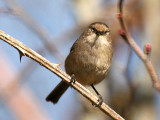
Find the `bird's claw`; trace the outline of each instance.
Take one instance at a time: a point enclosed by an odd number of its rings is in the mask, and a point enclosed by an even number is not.
[[[73,83],[74,84],[76,80],[75,77],[75,75],[73,73],[71,76],[70,85]]]
[[[103,101],[102,96],[100,95],[98,95],[98,103],[96,104],[92,103],[93,106],[98,107],[102,105]]]

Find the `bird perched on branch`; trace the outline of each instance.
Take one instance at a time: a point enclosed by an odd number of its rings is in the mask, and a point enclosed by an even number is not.
[[[106,76],[108,72],[111,65],[112,58],[113,54],[112,40],[111,39],[109,27],[105,24],[100,22],[95,22],[90,25],[75,42],[71,48],[70,52],[65,61],[65,67],[67,74],[71,75],[71,79],[77,81],[83,85],[88,85],[92,87],[98,96],[99,97],[99,101],[98,105],[101,105],[103,101],[101,96],[95,88],[94,85],[102,81]],[[58,102],[59,99],[62,95],[67,89],[67,88],[71,85],[62,80],[51,93],[47,96],[46,100],[49,101],[53,102],[54,104]]]

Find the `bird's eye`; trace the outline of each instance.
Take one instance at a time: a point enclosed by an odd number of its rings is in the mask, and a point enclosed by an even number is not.
[[[96,29],[95,28],[91,28],[92,31],[95,32],[96,32]]]
[[[103,31],[99,31],[95,28],[94,27],[90,27],[91,31],[97,34],[97,35],[101,35],[108,34],[106,33],[110,31],[109,30]]]

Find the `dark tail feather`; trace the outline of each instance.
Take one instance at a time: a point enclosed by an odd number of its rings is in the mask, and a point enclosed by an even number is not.
[[[67,83],[62,80],[56,87],[57,88],[53,89],[51,93],[47,96],[46,101],[49,101],[54,103],[52,104],[56,104],[60,98],[67,89],[69,86]]]

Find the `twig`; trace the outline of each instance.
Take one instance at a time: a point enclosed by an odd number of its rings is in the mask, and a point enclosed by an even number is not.
[[[60,65],[54,64],[50,62],[46,59],[37,53],[20,42],[14,38],[10,36],[2,31],[0,31],[0,39],[6,42],[15,48],[25,56],[29,57],[30,58],[37,62],[41,65],[49,70],[54,73],[65,81],[65,82],[70,83],[70,81],[71,77],[64,72],[59,66]],[[76,81],[76,82],[72,84],[73,89],[74,88],[90,101],[95,104],[99,103],[98,102],[98,98],[94,95],[87,89],[81,85],[81,84]],[[124,120],[124,118],[123,118],[113,110],[107,105],[103,102],[101,106],[98,107],[100,110],[107,114],[111,117],[116,120]]]
[[[125,40],[133,49],[139,57],[144,63],[150,75],[154,86],[158,91],[159,93],[160,91],[160,85],[158,77],[152,64],[150,60],[149,60],[147,55],[143,53],[141,49],[139,47],[135,42],[131,36],[126,25],[124,21],[123,14],[123,0],[119,0],[118,5],[118,12],[117,16],[119,19],[119,20],[122,30],[120,30],[120,34]]]
[[[4,1],[6,4],[11,13],[16,16],[24,23],[30,27],[33,32],[34,32],[39,36],[41,41],[42,41],[44,45],[51,54],[55,56],[55,54],[57,58],[58,58],[61,62],[63,57],[64,59],[64,57],[58,49],[56,45],[48,41],[51,41],[52,39],[49,33],[39,24],[38,23],[33,17],[29,14],[14,0],[4,0]]]
[[[130,114],[129,110],[130,112],[131,108],[133,105],[135,99],[136,87],[133,83],[132,78],[131,80],[131,75],[129,75],[129,67],[131,62],[132,54],[133,54],[131,49],[129,48],[128,58],[127,63],[124,70],[124,74],[127,82],[127,84],[129,87],[129,91],[130,95],[129,100],[125,107],[124,106],[123,112],[122,112],[124,117],[127,119],[129,119],[131,114]]]

